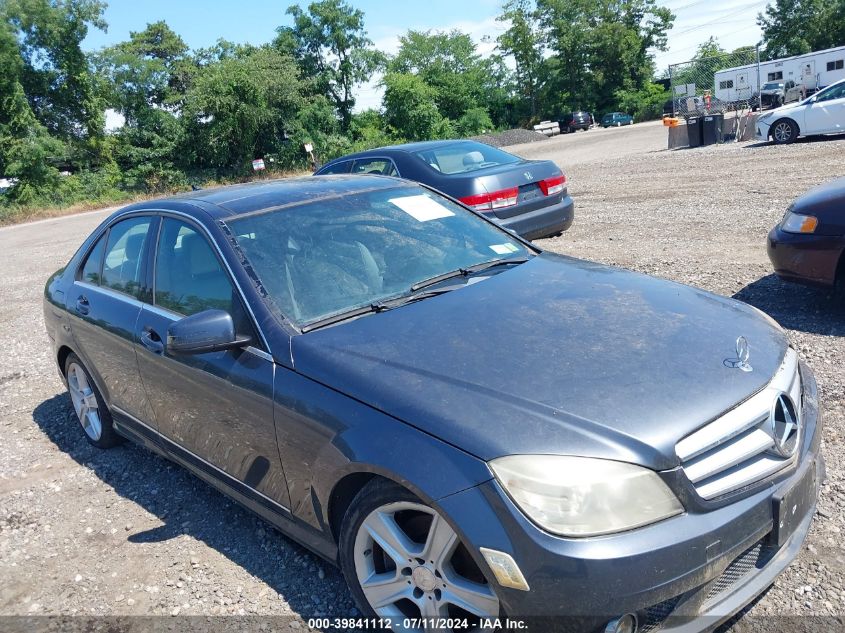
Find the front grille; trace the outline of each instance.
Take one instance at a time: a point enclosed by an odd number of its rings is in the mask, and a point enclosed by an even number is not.
[[[766,545],[765,539],[761,539],[743,552],[731,562],[722,574],[712,584],[704,602],[705,605],[732,588],[751,572],[763,568],[771,559],[776,550]]]
[[[677,443],[676,450],[685,474],[693,484],[700,497],[710,500],[765,479],[794,463],[798,450],[789,457],[784,457],[775,450],[775,441],[770,421],[776,401],[784,393],[790,398],[799,422],[795,434],[800,433],[800,421],[802,388],[797,355],[790,347],[785,355],[783,362],[770,383],[762,390],[738,406]],[[797,446],[800,437],[794,437],[793,444]]]

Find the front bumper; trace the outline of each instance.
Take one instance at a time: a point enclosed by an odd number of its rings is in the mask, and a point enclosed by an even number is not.
[[[776,274],[785,280],[812,285],[830,287],[835,283],[837,269],[844,246],[842,237],[811,234],[799,234],[783,232],[778,225],[770,231],[767,240],[767,252]]]
[[[628,612],[636,614],[641,625],[663,626],[665,630],[692,631],[706,630],[727,619],[760,594],[797,555],[809,529],[824,468],[819,452],[820,424],[816,385],[811,373],[805,366],[804,418],[805,432],[798,464],[744,497],[713,508],[687,506],[686,513],[646,527],[603,537],[572,539],[557,537],[540,530],[524,516],[494,480],[439,501],[443,510],[452,517],[471,552],[484,547],[509,553],[519,565],[531,590],[527,591],[501,588],[490,578],[507,615],[538,623],[531,630],[600,630],[610,620]],[[779,548],[769,543],[773,525],[773,497],[792,487],[809,472],[812,478],[812,502],[800,522]],[[487,572],[486,563],[478,556],[479,566]]]
[[[770,121],[765,122],[758,119],[756,122],[756,130],[755,135],[757,140],[765,141],[769,140],[771,123]]]
[[[526,239],[531,240],[549,236],[565,231],[571,226],[574,219],[574,201],[567,192],[559,202],[553,205],[542,207],[507,218],[501,219],[489,216],[504,228],[515,232]]]

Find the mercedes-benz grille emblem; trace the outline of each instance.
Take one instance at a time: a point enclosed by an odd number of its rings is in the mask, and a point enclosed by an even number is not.
[[[725,359],[724,362],[725,366],[740,369],[745,372],[751,372],[753,369],[749,362],[750,353],[747,339],[743,336],[739,336],[736,341],[736,357]]]
[[[780,393],[776,399],[769,417],[769,430],[774,442],[772,451],[784,458],[791,458],[797,450],[800,432],[800,422],[796,407],[787,393]]]

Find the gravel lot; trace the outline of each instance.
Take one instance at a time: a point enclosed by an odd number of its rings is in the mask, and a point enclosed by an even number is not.
[[[61,614],[115,615],[242,614],[309,616],[352,613],[351,600],[339,573],[178,467],[130,444],[104,453],[89,446],[76,426],[69,401],[56,374],[42,322],[40,298],[46,276],[65,263],[82,239],[105,215],[97,212],[0,229],[0,269],[3,273],[0,321],[4,343],[0,352],[0,615]],[[575,226],[561,237],[540,242],[544,248],[676,280],[747,301],[768,312],[786,328],[796,348],[816,372],[826,417],[823,450],[829,471],[810,536],[800,557],[750,610],[750,615],[845,615],[845,551],[842,539],[845,526],[845,464],[842,447],[845,436],[845,314],[823,292],[787,285],[774,278],[765,252],[765,235],[794,197],[817,183],[842,175],[845,139],[802,142],[785,147],[739,144],[666,152],[666,131],[657,123],[579,133],[508,148],[527,157],[555,159],[567,172],[577,207]],[[745,615],[733,628],[746,631],[756,619]],[[286,618],[283,626],[306,627]]]

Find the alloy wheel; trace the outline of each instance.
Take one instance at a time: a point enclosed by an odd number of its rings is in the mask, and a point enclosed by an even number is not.
[[[91,440],[98,441],[102,434],[102,421],[100,417],[98,403],[94,392],[82,367],[75,363],[69,363],[67,373],[67,381],[72,402],[78,419],[85,432]]]
[[[448,522],[436,511],[425,505],[406,501],[383,505],[369,514],[358,529],[354,546],[354,561],[356,574],[365,598],[378,616],[392,619],[395,629],[406,618],[441,618],[445,617],[492,618],[499,616],[499,600]]]
[[[776,141],[781,142],[788,142],[792,137],[793,132],[792,127],[788,122],[784,121],[777,124],[773,132]]]

